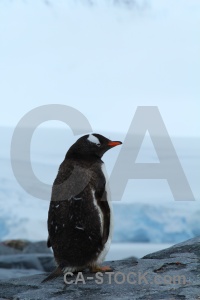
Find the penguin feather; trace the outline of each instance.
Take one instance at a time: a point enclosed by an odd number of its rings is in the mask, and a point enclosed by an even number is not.
[[[48,281],[56,278],[63,275],[62,269],[58,266],[55,270],[46,277],[41,283],[44,283]]]

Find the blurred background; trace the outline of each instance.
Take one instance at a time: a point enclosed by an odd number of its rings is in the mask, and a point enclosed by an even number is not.
[[[157,106],[163,119],[196,201],[175,201],[166,180],[129,180],[121,201],[113,201],[115,222],[113,242],[107,260],[119,259],[131,256],[141,257],[148,253],[155,251],[196,236],[200,235],[200,149],[199,136],[200,120],[199,116],[200,100],[200,2],[196,0],[74,0],[12,0],[0,0],[0,133],[1,139],[0,164],[0,240],[15,239],[26,239],[32,241],[47,240],[47,218],[49,201],[36,198],[29,194],[18,184],[11,167],[10,149],[13,131],[22,117],[31,110],[44,104],[64,104],[76,108],[88,119],[94,132],[102,134],[111,139],[124,141],[137,106]],[[34,132],[31,144],[31,157],[33,169],[37,177],[45,183],[52,184],[67,150],[78,138],[67,125],[59,121],[49,121],[40,125]],[[136,162],[157,162],[158,158],[150,138],[147,132]],[[104,161],[110,175],[121,148],[117,147],[105,154]]]

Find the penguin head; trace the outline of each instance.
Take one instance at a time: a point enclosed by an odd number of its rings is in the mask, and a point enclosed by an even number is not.
[[[118,145],[122,144],[122,142],[118,141],[112,141],[103,136],[99,134],[93,133],[95,134],[88,134],[83,136],[76,141],[70,148],[67,153],[67,156],[71,156],[90,157],[96,157],[101,158],[106,151]]]

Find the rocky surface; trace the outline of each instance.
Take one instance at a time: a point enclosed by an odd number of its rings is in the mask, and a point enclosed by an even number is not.
[[[5,279],[0,281],[0,299],[26,300],[67,299],[109,299],[121,299],[125,300],[132,299],[159,299],[157,300],[165,299],[169,300],[176,299],[200,299],[200,238],[195,238],[181,243],[167,249],[148,255],[143,258],[138,260],[131,258],[119,261],[107,262],[113,269],[113,273],[99,274],[91,274],[87,270],[83,273],[66,278],[68,283],[64,283],[63,276],[42,284],[41,281],[46,277],[47,273],[32,275],[33,276],[20,277],[7,280]],[[51,254],[44,253],[42,254],[51,256]],[[40,261],[42,268],[44,264]],[[41,254],[36,254],[41,258]],[[17,253],[15,256],[22,255]]]
[[[46,241],[32,242],[21,240],[13,240],[0,243],[0,279],[9,278],[13,278],[38,274],[45,272],[51,272],[55,268],[55,264],[53,256],[51,251],[46,245]]]

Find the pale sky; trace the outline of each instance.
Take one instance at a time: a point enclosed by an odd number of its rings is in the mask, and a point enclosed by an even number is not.
[[[88,119],[94,131],[103,130],[122,132],[126,132],[134,115],[137,106],[158,106],[168,131],[170,135],[191,136],[199,136],[200,120],[199,116],[200,110],[200,2],[196,0],[149,0],[149,6],[143,11],[134,10],[130,11],[123,8],[114,8],[108,5],[98,5],[92,8],[77,1],[53,1],[51,6],[45,6],[41,0],[33,1],[26,1],[15,0],[11,2],[5,0],[0,2],[0,99],[1,103],[0,126],[15,126],[26,113],[35,107],[46,104],[63,104],[71,106],[81,111]],[[50,121],[49,126],[61,126],[60,122]]]

